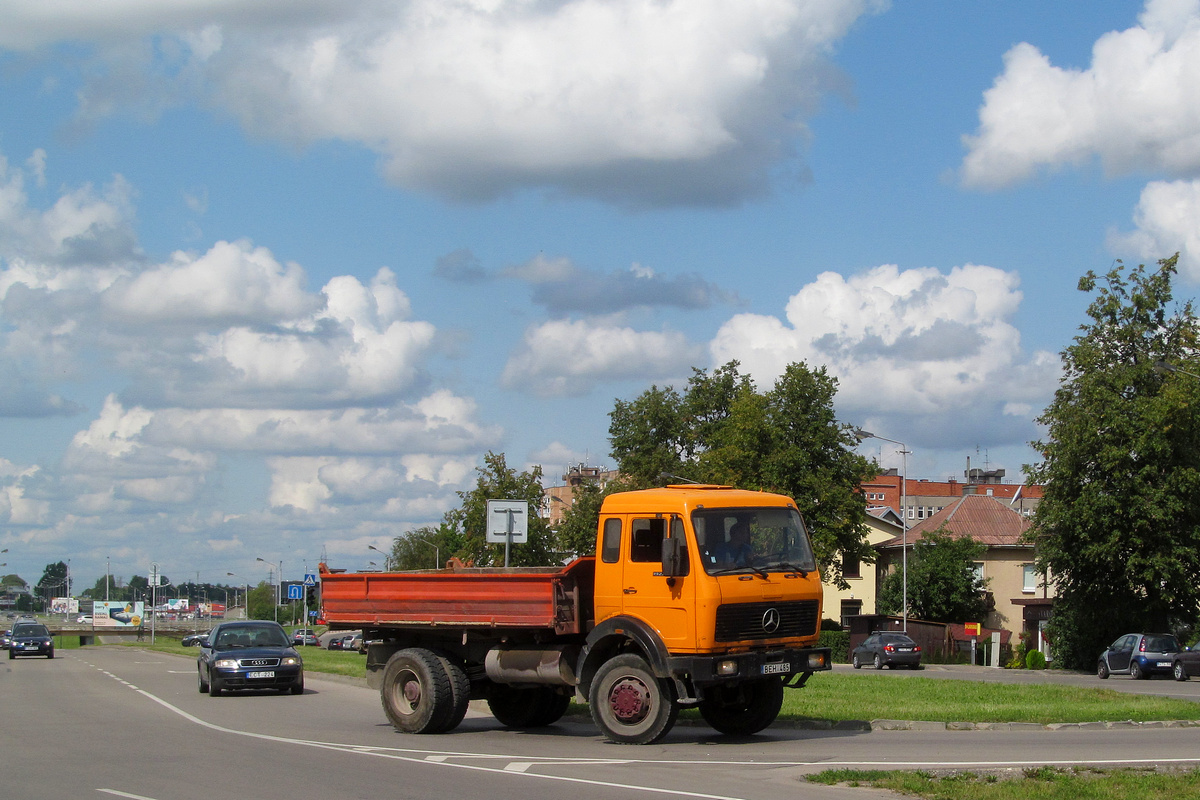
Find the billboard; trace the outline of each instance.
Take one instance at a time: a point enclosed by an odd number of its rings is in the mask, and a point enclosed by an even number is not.
[[[93,626],[97,628],[104,627],[140,627],[144,616],[144,605],[143,601],[133,602],[123,602],[95,601],[93,605]]]
[[[79,610],[78,599],[71,597],[57,597],[51,599],[51,613],[56,614],[77,614]]]
[[[181,613],[187,612],[189,608],[189,600],[185,598],[183,599],[168,599],[165,603],[165,610],[170,612]]]

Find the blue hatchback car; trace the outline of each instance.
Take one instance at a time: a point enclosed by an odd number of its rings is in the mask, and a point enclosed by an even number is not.
[[[1097,676],[1104,680],[1111,674],[1126,673],[1135,679],[1149,678],[1152,674],[1172,674],[1175,657],[1182,649],[1174,635],[1161,633],[1132,633],[1121,636],[1100,655],[1097,665]]]

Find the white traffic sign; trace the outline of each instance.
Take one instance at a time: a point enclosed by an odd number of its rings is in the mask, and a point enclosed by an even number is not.
[[[526,543],[528,536],[528,502],[519,500],[487,500],[487,542],[492,543]]]
[[[309,587],[317,585],[317,576],[314,574],[305,574],[303,585]]]

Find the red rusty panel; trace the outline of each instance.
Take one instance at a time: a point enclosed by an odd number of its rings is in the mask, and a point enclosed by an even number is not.
[[[553,628],[560,623],[556,598],[556,584],[567,583],[567,591],[559,590],[558,595],[571,596],[570,586],[576,582],[571,570],[580,570],[578,561],[560,571],[520,571],[484,570],[395,573],[321,573],[324,618],[329,622],[369,626],[395,624],[410,625],[484,627]]]

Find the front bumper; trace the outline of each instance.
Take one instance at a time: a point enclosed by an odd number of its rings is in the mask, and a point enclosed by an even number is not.
[[[10,645],[10,651],[17,656],[29,655],[42,656],[48,655],[53,649],[53,644],[44,642],[15,642]]]
[[[708,656],[674,656],[669,659],[669,664],[673,677],[698,687],[778,676],[788,680],[795,675],[832,670],[831,648],[786,648],[780,649]]]

